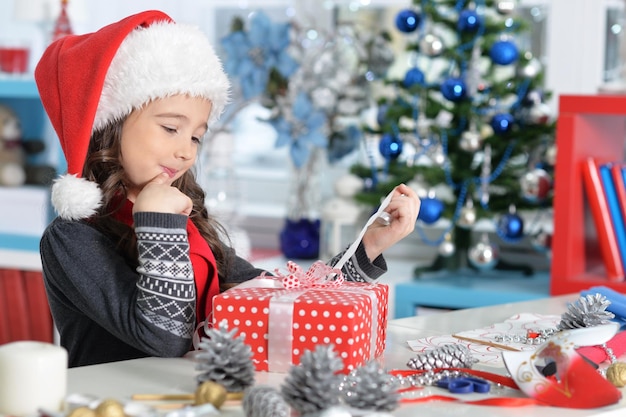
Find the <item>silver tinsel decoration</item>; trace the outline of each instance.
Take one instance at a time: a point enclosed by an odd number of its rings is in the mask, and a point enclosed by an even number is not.
[[[332,345],[317,345],[314,351],[307,350],[301,357],[299,365],[291,367],[281,387],[281,393],[286,402],[301,415],[316,413],[339,404],[340,396],[339,388],[342,378],[338,373],[343,367],[343,363],[334,350]]]
[[[290,408],[278,390],[269,386],[255,386],[249,388],[245,391],[242,406],[246,417],[290,417]]]
[[[219,383],[229,392],[240,392],[253,385],[255,370],[252,360],[252,352],[250,346],[245,344],[243,334],[236,338],[234,336],[238,329],[234,328],[228,332],[226,321],[222,321],[216,328],[205,328],[206,337],[202,338],[199,346],[200,350],[196,357],[198,362],[196,369],[203,372],[196,377],[199,384],[205,381],[211,381]]]
[[[610,320],[614,318],[614,314],[605,310],[610,303],[606,297],[598,293],[592,295],[582,296],[574,303],[568,303],[568,310],[561,315],[561,320],[557,326],[559,330],[575,329],[600,325],[607,324]]]
[[[394,379],[375,361],[371,361],[366,364],[353,370],[346,378],[345,383],[342,388],[342,396],[345,403],[354,408],[363,410],[382,411],[391,411],[398,407],[400,398],[397,391],[399,387],[398,382]]]
[[[419,370],[426,370],[428,371],[441,368],[470,368],[479,361],[473,357],[469,349],[465,345],[459,344],[448,344],[421,353],[408,361],[407,366],[412,369]]]

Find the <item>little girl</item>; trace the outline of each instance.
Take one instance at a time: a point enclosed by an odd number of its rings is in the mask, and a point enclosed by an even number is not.
[[[71,367],[150,356],[175,357],[189,352],[196,326],[210,315],[213,296],[226,289],[263,273],[241,257],[222,238],[225,232],[204,207],[204,193],[196,181],[192,169],[210,122],[220,115],[228,99],[229,82],[206,36],[197,28],[173,22],[170,17],[160,11],[147,11],[126,18],[90,34],[66,36],[48,46],[34,72],[43,105],[57,133],[67,161],[67,173],[54,182],[51,199],[58,215],[45,231],[40,246],[44,278],[51,310]],[[342,268],[347,280],[372,282],[387,270],[381,253],[413,231],[420,203],[414,191],[404,185],[399,185],[387,209],[393,221],[387,226],[375,223],[368,228],[357,251]]]

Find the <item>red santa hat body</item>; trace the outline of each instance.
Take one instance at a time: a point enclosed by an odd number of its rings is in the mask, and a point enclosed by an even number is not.
[[[147,11],[126,18],[90,34],[66,36],[52,43],[45,51],[35,70],[35,77],[43,105],[59,138],[67,162],[68,173],[54,182],[52,189],[52,202],[60,217],[71,219],[89,218],[101,204],[101,194],[97,185],[81,177],[89,142],[93,132],[123,118],[152,100],[180,94],[205,98],[213,103],[209,123],[220,116],[228,100],[229,83],[221,64],[206,36],[197,27],[176,23],[161,11]]]

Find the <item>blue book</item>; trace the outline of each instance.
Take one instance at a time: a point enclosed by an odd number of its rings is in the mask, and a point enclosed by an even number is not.
[[[626,225],[622,213],[616,189],[617,186],[622,186],[622,184],[615,184],[611,170],[612,163],[608,163],[600,165],[599,170],[605,196],[608,207],[611,220],[614,227],[614,231],[618,246],[620,256],[623,264],[626,262]]]

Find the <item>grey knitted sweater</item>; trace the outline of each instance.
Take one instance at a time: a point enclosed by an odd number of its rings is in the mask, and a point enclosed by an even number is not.
[[[40,243],[44,279],[50,307],[55,324],[59,332],[61,345],[68,350],[70,367],[94,364],[149,356],[170,357],[182,356],[190,350],[197,321],[195,315],[196,294],[186,229],[187,216],[161,213],[135,213],[134,219],[139,255],[139,268],[129,265],[116,248],[115,242],[85,221],[72,221],[56,218],[45,230]],[[361,245],[342,270],[347,280],[368,282],[377,279],[388,269],[382,255],[371,263]],[[228,283],[239,283],[257,277],[263,272],[228,248],[230,270],[221,273]],[[339,254],[330,262],[337,261]]]

